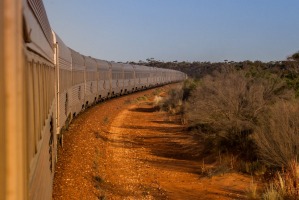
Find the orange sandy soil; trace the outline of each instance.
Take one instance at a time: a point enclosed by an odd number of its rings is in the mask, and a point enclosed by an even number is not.
[[[75,119],[64,136],[64,147],[59,149],[59,155],[56,167],[53,192],[53,199],[57,200],[74,199],[162,199],[184,200],[203,199],[247,199],[246,193],[251,181],[251,177],[246,175],[234,172],[219,173],[211,177],[203,174],[202,169],[212,167],[218,162],[213,162],[203,165],[203,159],[209,160],[202,152],[202,142],[187,132],[185,127],[179,123],[178,117],[170,116],[165,112],[157,111],[152,104],[154,95],[160,88],[141,92],[110,100],[92,107]],[[175,85],[165,86],[161,89],[165,91],[172,87],[176,87]],[[139,96],[143,98],[146,94],[148,100],[136,100]]]

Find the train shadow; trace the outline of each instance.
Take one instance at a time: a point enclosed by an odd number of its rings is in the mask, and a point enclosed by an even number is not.
[[[131,149],[140,149],[150,153],[150,155],[157,157],[153,160],[149,159],[142,159],[142,162],[147,162],[152,165],[156,165],[158,167],[164,167],[168,169],[187,171],[191,173],[200,174],[202,160],[205,156],[204,151],[203,141],[201,136],[195,134],[191,134],[185,126],[180,124],[180,119],[165,120],[166,113],[156,112],[156,108],[155,108],[149,104],[128,110],[133,117],[133,122],[128,123],[124,122],[121,126],[116,127],[122,134],[110,141],[110,145],[114,145],[115,147],[119,147]],[[147,119],[141,123],[138,123],[140,118],[144,118],[145,116]],[[213,158],[205,161],[207,164],[215,161]],[[110,134],[114,134],[112,131]]]
[[[129,110],[129,111],[136,112],[140,112],[151,113],[159,110],[159,108],[155,107],[148,107],[150,108],[144,107],[137,107],[139,108],[134,108]]]

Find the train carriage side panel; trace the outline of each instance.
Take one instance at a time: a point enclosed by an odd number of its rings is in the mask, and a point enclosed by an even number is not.
[[[141,72],[140,67],[142,66],[138,65],[134,65],[135,79],[135,91],[141,89]]]
[[[150,73],[150,67],[144,66],[144,83],[145,81],[144,86],[145,84],[144,88],[148,88],[149,87]]]
[[[148,85],[148,76],[149,74],[148,67],[145,66],[135,65],[135,75],[136,73],[135,82],[135,86],[137,90],[141,90],[146,88]]]
[[[170,70],[169,69],[165,69],[166,73],[165,74],[165,81],[167,85],[169,82],[170,74]]]
[[[157,68],[155,67],[153,67],[152,71],[153,81],[152,85],[153,87],[157,86]]]
[[[172,70],[172,75],[171,80],[172,82],[176,82],[177,78],[176,80],[176,77],[177,74],[175,70]]]
[[[23,24],[26,61],[25,73],[26,99],[26,113],[27,145],[27,154],[29,174],[28,180],[29,182],[29,199],[51,199],[52,193],[52,188],[56,151],[57,146],[55,142],[56,138],[55,129],[56,125],[55,120],[56,116],[55,85],[55,76],[54,57],[53,38],[52,33],[42,1],[34,0],[23,1]]]
[[[172,83],[173,82],[173,78],[174,70],[170,69],[169,71],[170,75],[169,78],[169,82]]]
[[[163,85],[167,83],[167,69],[162,69],[162,83]]]
[[[157,68],[157,75],[158,73],[157,78],[158,85],[162,85],[162,77],[163,69],[159,68]]]
[[[111,85],[110,81],[111,77],[111,65],[106,61],[97,59],[98,71],[98,99],[100,100],[104,100],[110,97],[111,91]]]
[[[171,70],[171,75],[170,80],[171,82],[175,82],[175,70]]]
[[[130,93],[134,91],[135,86],[134,75],[134,69],[132,65],[130,64],[124,64],[124,93],[127,94],[125,93]]]
[[[174,77],[173,78],[175,82],[178,81],[179,81],[179,75],[180,75],[179,71],[174,71],[174,76],[173,74]]]
[[[155,86],[155,81],[156,69],[153,67],[149,67],[149,84],[148,82],[149,87],[151,87]]]
[[[179,75],[180,75],[179,71],[174,71],[174,76],[173,74],[174,77],[173,78],[175,82],[178,81],[179,81]]]
[[[89,106],[96,103],[97,99],[97,95],[98,91],[97,90],[97,71],[98,73],[97,66],[97,62],[92,58],[88,56],[83,56],[85,61],[85,105],[88,106]]]
[[[24,27],[26,46],[32,50],[48,60],[53,63],[55,58],[52,56],[54,52],[53,47],[53,39],[52,32],[43,3],[42,1],[38,0],[23,0]]]
[[[148,88],[152,87],[153,79],[153,67],[148,67]]]
[[[58,35],[53,32],[54,43],[56,44],[55,58],[56,74],[57,79],[56,80],[56,94],[57,102],[56,100],[57,114],[57,134],[59,134],[61,130],[64,126],[69,124],[71,119],[71,113],[70,104],[72,96],[72,70],[71,63],[72,61],[71,52]]]
[[[163,84],[166,84],[167,82],[167,75],[168,69],[163,69]]]
[[[26,65],[27,73],[27,112],[28,142],[28,156],[30,165],[29,182],[29,193],[30,199],[50,199],[52,191],[52,184],[54,173],[54,166],[57,149],[55,129],[56,108],[55,93],[55,69],[53,64],[42,57],[30,51],[26,51],[27,67]]]
[[[84,60],[83,56],[79,53],[71,49],[70,48],[72,59],[72,96],[70,105],[71,107],[72,113],[73,115],[77,115],[79,113],[84,109],[85,105],[85,101],[84,97],[85,93],[85,80],[84,76],[85,71]]]
[[[111,84],[111,88],[112,96],[118,96],[122,94],[123,90],[123,79],[124,73],[123,68],[123,64],[119,63],[111,62],[112,76]]]

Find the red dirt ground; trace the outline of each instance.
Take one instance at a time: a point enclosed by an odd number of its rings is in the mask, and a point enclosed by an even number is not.
[[[53,199],[57,200],[62,199],[170,199],[245,199],[251,180],[250,176],[234,172],[216,173],[212,176],[205,176],[202,169],[212,167],[216,163],[203,164],[203,158],[207,159],[206,155],[202,155],[202,142],[187,132],[185,127],[179,123],[178,119],[154,108],[152,104],[154,94],[158,93],[162,90],[167,90],[171,87],[176,87],[176,84],[158,89],[153,89],[110,100],[95,106],[89,109],[74,120],[64,138],[64,147],[59,149],[59,155],[55,173]]]

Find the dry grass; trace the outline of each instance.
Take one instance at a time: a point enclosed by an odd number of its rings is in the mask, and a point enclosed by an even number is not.
[[[294,161],[290,162],[290,167],[286,170],[281,171],[283,172],[277,172],[275,177],[274,179],[269,185],[266,189],[263,195],[264,199],[275,199],[273,200],[279,199],[277,200],[284,199],[288,199],[293,200],[299,199],[299,186],[298,167],[298,163]]]
[[[250,199],[258,199],[259,197],[257,191],[257,183],[254,182],[253,178],[253,176],[249,186],[245,192],[246,192],[246,196]]]
[[[269,113],[264,115],[264,116],[256,130],[256,134],[254,134],[255,143],[257,144],[259,157],[263,162],[269,166],[278,168],[282,167],[289,168],[291,161],[297,160],[299,153],[299,101],[280,101],[270,108]]]
[[[282,200],[284,199],[280,194],[278,190],[277,192],[276,186],[275,188],[274,184],[270,184],[266,189],[267,190],[263,193],[262,198],[262,199],[267,200]]]
[[[183,90],[182,86],[178,86],[177,88],[170,89],[168,92],[167,98],[159,99],[157,99],[158,103],[157,103],[161,110],[163,110],[167,111],[172,114],[175,114],[182,113],[183,109]]]
[[[193,92],[185,109],[186,114],[189,120],[190,126],[195,127],[211,141],[211,145],[222,151],[230,151],[249,159],[255,159],[255,147],[251,136],[258,125],[261,115],[266,112],[273,103],[280,99],[285,99],[292,98],[292,94],[285,90],[284,83],[275,78],[270,78],[266,79],[250,77],[243,71],[238,71],[231,69],[227,69],[221,72],[217,72],[210,76],[205,77]]]

